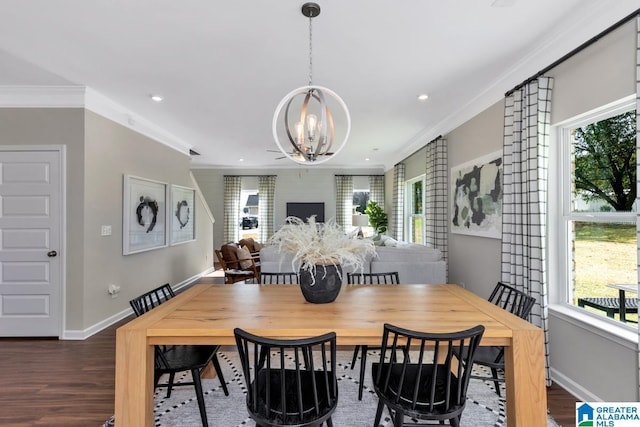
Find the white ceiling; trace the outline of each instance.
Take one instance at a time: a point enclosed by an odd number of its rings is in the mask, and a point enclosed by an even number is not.
[[[292,167],[298,165],[269,151],[278,149],[271,135],[271,123],[276,106],[289,91],[308,83],[308,20],[299,12],[304,1],[282,0],[215,1],[211,0],[0,0],[0,86],[87,86],[134,115],[159,127],[187,150],[191,148],[202,155],[193,157],[193,166],[240,167]],[[355,168],[390,167],[438,135],[446,133],[500,99],[505,92],[640,7],[640,0],[318,0],[323,12],[313,20],[313,83],[333,89],[346,101],[352,116],[352,132],[346,148],[322,166]],[[161,94],[165,100],[159,104],[151,101],[150,94]],[[426,103],[416,100],[419,93],[429,93]]]

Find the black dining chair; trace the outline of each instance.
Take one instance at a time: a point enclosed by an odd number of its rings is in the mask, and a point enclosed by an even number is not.
[[[372,373],[374,389],[379,400],[374,425],[378,427],[385,407],[389,410],[394,427],[404,426],[404,416],[419,420],[435,420],[441,423],[448,420],[450,425],[459,426],[460,418],[465,407],[467,391],[475,353],[484,332],[484,326],[480,325],[462,331],[447,333],[431,333],[409,330],[385,323],[383,331],[380,359],[372,364]],[[465,357],[456,357],[461,354]]]
[[[271,339],[254,335],[237,327],[234,332],[247,389],[246,404],[249,415],[255,422],[257,426],[321,426],[325,421],[328,427],[333,426],[331,417],[337,406],[338,400],[338,388],[336,374],[336,334],[332,332],[319,336],[301,339],[289,340]]]
[[[399,284],[399,276],[398,272],[363,273],[362,273],[347,273],[347,280],[348,284]],[[354,368],[359,352],[361,355],[359,389],[359,400],[362,400],[364,385],[364,380],[366,368],[366,364],[367,352],[370,350],[379,350],[379,347],[375,347],[364,345],[356,345],[352,356],[351,369]]]
[[[528,316],[535,302],[535,298],[502,282],[498,282],[491,294],[488,300],[494,304],[525,320]],[[471,378],[493,381],[496,392],[501,397],[499,383],[504,381],[504,377],[498,376],[498,371],[504,371],[505,364],[504,359],[504,347],[498,346],[483,346],[478,349],[475,358],[475,364],[484,366],[490,369],[491,373],[490,377],[474,374]]]
[[[261,272],[260,277],[260,284],[298,284],[299,282],[298,274],[291,272]]]
[[[220,345],[156,345],[154,351],[154,388],[161,387],[167,387],[166,397],[169,398],[173,387],[190,385],[194,386],[203,427],[208,427],[201,378],[202,371],[212,362],[225,395],[229,395],[227,387],[217,356]],[[175,294],[169,284],[165,284],[129,301],[136,316],[140,316],[174,297]],[[175,383],[175,373],[190,371],[192,376],[192,382]],[[167,383],[158,383],[163,374],[170,374]]]

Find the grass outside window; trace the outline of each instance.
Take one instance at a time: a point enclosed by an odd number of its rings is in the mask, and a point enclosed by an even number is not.
[[[577,306],[577,299],[583,297],[607,297],[618,298],[618,290],[608,287],[607,284],[614,283],[637,284],[637,237],[635,224],[619,223],[576,222],[574,224],[573,257],[573,294],[572,303]],[[637,313],[627,313],[627,319],[638,320]],[[585,308],[595,313],[602,315],[606,315],[604,311],[591,308]],[[639,295],[627,293],[626,298],[637,298]]]

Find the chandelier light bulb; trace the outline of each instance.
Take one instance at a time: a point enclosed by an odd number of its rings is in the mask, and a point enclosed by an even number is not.
[[[314,138],[316,132],[317,122],[317,116],[313,114],[309,114],[307,117],[307,127],[309,138],[312,139]]]

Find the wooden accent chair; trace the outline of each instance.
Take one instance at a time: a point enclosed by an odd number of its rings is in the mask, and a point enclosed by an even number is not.
[[[237,244],[233,243],[223,244],[220,250],[216,249],[215,253],[225,274],[225,283],[229,284],[246,280],[259,280],[260,272],[260,266],[259,259],[249,256],[238,257],[238,252],[239,248]]]
[[[260,259],[259,258],[259,250],[258,246],[262,246],[263,245],[258,245],[253,238],[249,237],[250,238],[245,238],[241,239],[238,243],[238,247],[241,247],[246,246],[250,252],[251,253],[252,257]]]

